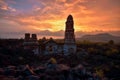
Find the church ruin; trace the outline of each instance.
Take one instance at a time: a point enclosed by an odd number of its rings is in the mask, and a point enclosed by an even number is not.
[[[25,34],[25,37],[24,44],[23,44],[26,50],[26,45],[29,49],[32,47],[28,47],[33,45],[30,45],[34,43],[34,46],[39,46],[35,48],[37,49],[33,48],[35,50],[32,50],[38,53],[36,54],[51,54],[64,53],[62,54],[67,55],[71,54],[76,53],[76,47],[77,49],[76,44],[74,30],[74,23],[72,15],[69,15],[67,18],[65,25],[66,24],[65,30],[64,43],[63,45],[62,43],[62,45],[56,42],[51,38],[52,39],[46,40],[45,38],[44,42],[43,40],[41,44],[36,43],[37,39],[37,38],[36,34],[32,34],[32,38],[30,38],[30,34],[29,33]]]
[[[65,35],[64,42],[65,40],[64,45],[64,53],[75,53],[76,51],[76,45],[75,40],[74,27],[74,23],[72,15],[69,15],[67,18],[65,31]]]

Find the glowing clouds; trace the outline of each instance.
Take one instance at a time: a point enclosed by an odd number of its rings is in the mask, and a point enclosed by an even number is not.
[[[119,27],[120,23],[119,24],[120,16],[119,14],[120,12],[119,8],[120,6],[118,3],[120,3],[120,0],[91,0],[93,1],[89,0],[35,0],[37,1],[31,0],[0,0],[0,21],[2,20],[6,20],[9,24],[10,21],[15,22],[8,25],[11,26],[16,29],[15,27],[17,26],[17,30],[24,31],[31,31],[38,32],[42,30],[48,30],[53,32],[66,29],[65,28],[65,21],[66,17],[70,14],[72,14],[74,18],[75,31],[88,31],[88,32],[101,30],[103,31],[107,31],[114,30],[119,31],[120,29]],[[6,28],[1,28],[1,27],[5,27],[4,24],[5,23],[0,22],[3,26],[0,27],[0,28],[1,31]],[[8,30],[7,27],[6,30]]]

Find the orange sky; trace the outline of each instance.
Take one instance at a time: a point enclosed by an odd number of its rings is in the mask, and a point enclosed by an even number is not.
[[[120,31],[120,14],[119,16],[120,10],[120,0],[0,0],[0,33],[2,33],[0,36],[3,34],[14,32],[21,32],[19,33],[26,32],[37,33],[43,31],[43,32],[47,30],[50,31],[55,32],[66,29],[65,28],[65,25],[66,19],[69,14],[73,15],[75,31],[89,32],[100,31]]]

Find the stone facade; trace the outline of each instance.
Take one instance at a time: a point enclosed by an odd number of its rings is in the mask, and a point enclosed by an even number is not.
[[[54,54],[58,53],[58,46],[56,42],[55,42],[51,37],[50,40],[46,41],[45,44],[45,54],[53,54],[54,52]]]
[[[32,36],[30,39],[30,34],[28,33],[25,34],[25,38],[24,43],[23,42],[25,48],[27,47],[31,48],[31,47],[35,46],[34,50],[33,51],[37,52],[39,54],[53,54],[62,53],[62,54],[64,53],[66,55],[73,53],[76,53],[76,44],[75,40],[74,27],[74,23],[72,15],[69,15],[67,18],[65,30],[64,44],[62,44],[55,42],[51,37],[48,41],[44,36],[44,38],[40,40],[42,41],[38,44],[37,38],[36,34],[32,34]]]
[[[31,50],[36,54],[40,53],[39,52],[39,44],[37,39],[37,35],[36,34],[32,34],[30,37],[30,33],[25,33],[24,44],[23,42],[24,49]]]
[[[67,17],[66,26],[65,32],[65,36],[64,41],[65,39],[64,48],[64,52],[65,54],[74,53],[76,52],[76,45],[75,40],[74,27],[74,23],[72,15],[70,15]]]

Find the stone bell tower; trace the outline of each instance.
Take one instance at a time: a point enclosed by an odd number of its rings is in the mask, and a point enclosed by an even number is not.
[[[74,27],[74,23],[72,15],[69,15],[67,18],[65,31],[65,35],[64,42],[65,40],[64,47],[64,52],[65,54],[74,53],[76,52],[76,45],[75,40]]]

